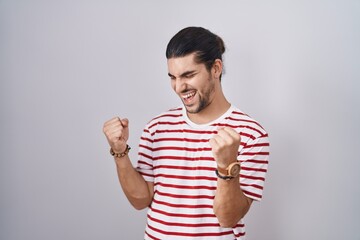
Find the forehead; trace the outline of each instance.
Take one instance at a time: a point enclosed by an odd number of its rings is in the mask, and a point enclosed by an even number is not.
[[[180,75],[185,72],[190,71],[194,71],[199,70],[205,66],[204,64],[200,64],[195,62],[195,53],[194,53],[181,57],[171,58],[167,60],[168,70],[170,74],[175,75]]]

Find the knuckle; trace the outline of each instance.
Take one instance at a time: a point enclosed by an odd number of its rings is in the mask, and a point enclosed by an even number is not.
[[[106,128],[104,131],[104,134],[108,137],[109,136],[109,132]]]
[[[214,154],[218,154],[219,152],[219,148],[218,147],[214,147],[213,146],[212,151]]]

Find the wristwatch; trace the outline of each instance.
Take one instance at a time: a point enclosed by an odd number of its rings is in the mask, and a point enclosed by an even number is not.
[[[240,166],[240,162],[233,162],[225,169],[219,167],[215,170],[217,177],[218,177],[225,180],[229,180],[234,178],[238,176],[240,172],[241,167]]]

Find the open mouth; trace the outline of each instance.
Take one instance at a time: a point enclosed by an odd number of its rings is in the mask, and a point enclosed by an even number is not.
[[[193,100],[195,95],[196,95],[196,91],[193,91],[189,92],[185,94],[182,95],[182,98],[184,102],[185,103],[189,104]]]

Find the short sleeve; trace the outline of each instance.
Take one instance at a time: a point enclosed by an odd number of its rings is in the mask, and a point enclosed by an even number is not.
[[[269,139],[267,134],[254,138],[250,138],[243,147],[240,151],[238,159],[241,163],[240,180],[240,186],[245,195],[250,198],[259,201],[261,200],[269,161]]]
[[[147,128],[145,128],[141,136],[139,146],[138,157],[137,168],[136,168],[139,173],[144,177],[145,181],[152,182],[154,181],[153,164],[152,149],[153,141],[151,135],[151,134]]]

